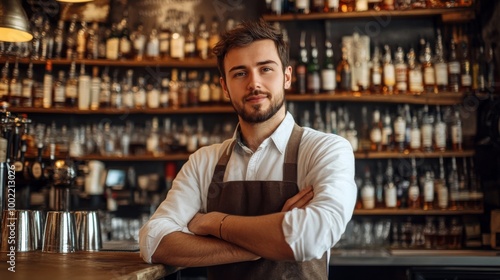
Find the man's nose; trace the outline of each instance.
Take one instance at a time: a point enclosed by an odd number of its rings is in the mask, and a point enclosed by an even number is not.
[[[250,90],[260,89],[261,87],[261,77],[256,72],[252,71],[248,73],[248,84],[247,88]]]

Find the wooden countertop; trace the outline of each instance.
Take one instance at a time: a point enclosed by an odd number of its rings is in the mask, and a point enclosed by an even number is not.
[[[145,263],[140,256],[138,252],[77,252],[68,254],[50,253],[43,253],[39,251],[32,252],[16,252],[15,259],[15,272],[8,271],[10,265],[7,261],[9,260],[8,252],[0,252],[0,279],[15,279],[65,280],[69,279],[76,280],[84,279],[95,280],[133,280],[131,279],[153,280],[158,279],[175,272],[175,268],[162,265],[153,265]]]

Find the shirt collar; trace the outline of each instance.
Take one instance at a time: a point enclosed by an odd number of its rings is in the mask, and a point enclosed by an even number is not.
[[[269,138],[275,145],[279,152],[283,154],[285,152],[287,144],[293,129],[295,122],[293,117],[288,111],[286,115],[281,123]],[[241,147],[245,147],[241,140],[240,130],[240,126],[238,122],[233,137]],[[265,144],[267,142],[267,138],[266,140],[261,144]]]

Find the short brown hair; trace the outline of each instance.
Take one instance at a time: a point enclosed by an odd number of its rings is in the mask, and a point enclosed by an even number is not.
[[[285,71],[285,67],[289,66],[289,59],[288,44],[283,40],[283,35],[280,30],[278,30],[262,19],[257,20],[259,21],[244,21],[231,30],[226,31],[221,35],[221,39],[214,48],[213,51],[217,58],[217,62],[218,68],[223,79],[226,78],[224,66],[224,61],[225,57],[230,50],[234,48],[246,46],[258,40],[270,39],[274,42],[280,59],[282,64],[283,71]]]

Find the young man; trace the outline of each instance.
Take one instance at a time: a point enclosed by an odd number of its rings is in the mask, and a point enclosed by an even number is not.
[[[220,81],[225,95],[229,97],[240,121],[232,139],[196,151],[180,170],[167,197],[140,232],[140,246],[142,257],[146,262],[159,263],[182,267],[208,266],[209,279],[293,279],[327,279],[329,251],[339,239],[352,215],[356,198],[356,186],[354,180],[354,156],[350,144],[339,136],[299,127],[285,107],[285,90],[291,85],[292,69],[289,65],[288,49],[280,32],[262,21],[246,22],[225,34],[215,48],[221,77]]]

